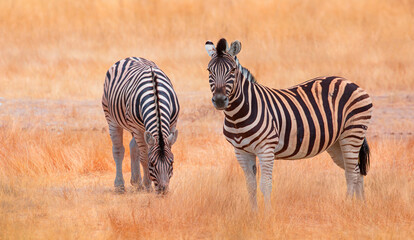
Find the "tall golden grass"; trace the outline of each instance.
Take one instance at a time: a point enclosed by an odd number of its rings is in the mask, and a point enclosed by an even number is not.
[[[56,0],[8,0],[0,2],[0,96],[11,98],[46,98],[95,99],[100,98],[105,71],[117,60],[131,56],[141,56],[155,61],[171,78],[179,92],[200,90],[207,91],[208,87],[206,67],[209,59],[204,49],[205,40],[217,41],[224,36],[230,41],[237,39],[243,44],[240,60],[261,82],[276,88],[283,88],[320,75],[340,75],[356,82],[371,92],[385,92],[397,90],[413,90],[414,78],[412,57],[414,33],[411,28],[414,23],[413,2],[409,0],[398,0],[302,1],[298,0],[256,1],[249,0],[237,1],[206,1],[184,0],[173,1],[97,0],[84,1]]]
[[[126,194],[118,195],[113,191],[114,165],[111,156],[111,145],[106,133],[93,131],[81,132],[65,131],[57,133],[40,130],[23,130],[16,128],[2,128],[0,138],[0,156],[2,160],[0,164],[0,239],[24,238],[75,238],[79,239],[102,238],[175,239],[245,239],[310,238],[359,239],[363,238],[386,239],[409,239],[414,237],[414,209],[413,154],[411,150],[414,140],[399,140],[374,139],[370,142],[372,154],[372,167],[365,180],[367,203],[345,200],[346,183],[343,171],[336,166],[327,154],[311,159],[293,162],[280,160],[275,164],[272,200],[275,212],[265,215],[261,207],[257,215],[250,212],[243,174],[229,145],[225,143],[220,133],[205,131],[198,137],[184,129],[174,149],[176,161],[170,192],[166,197],[159,197],[152,193],[136,192],[128,185]],[[127,153],[124,163],[125,179],[129,181],[129,158]],[[263,207],[263,200],[259,191],[259,204]],[[206,152],[206,146],[213,147]]]
[[[141,56],[155,61],[167,74],[173,82],[182,106],[179,122],[179,139],[173,148],[175,163],[170,193],[165,197],[158,197],[154,193],[136,192],[128,185],[127,194],[119,195],[112,190],[115,171],[108,133],[100,131],[105,124],[103,114],[95,116],[73,106],[52,105],[41,117],[38,109],[22,108],[25,114],[15,114],[12,105],[0,105],[0,160],[0,239],[49,239],[53,238],[84,239],[132,238],[145,239],[313,239],[317,238],[346,239],[410,239],[414,238],[414,167],[413,138],[394,139],[381,136],[381,125],[387,125],[392,114],[377,116],[377,129],[373,129],[380,137],[368,139],[372,153],[372,168],[365,179],[366,204],[345,200],[346,187],[344,174],[326,154],[302,161],[279,161],[275,163],[272,201],[274,212],[266,215],[262,210],[263,200],[259,190],[259,211],[256,215],[249,211],[245,181],[232,149],[221,134],[222,116],[210,106],[206,68],[209,58],[204,49],[205,41],[226,37],[230,41],[237,39],[243,44],[240,60],[264,84],[277,88],[287,87],[320,75],[340,75],[354,81],[373,94],[412,92],[414,88],[413,38],[414,2],[407,0],[388,1],[384,0],[314,1],[287,0],[269,1],[223,1],[167,0],[147,1],[123,0],[88,1],[6,0],[0,2],[0,97],[13,98],[71,99],[76,100],[92,99],[99,103],[106,70],[117,60],[130,56]],[[130,162],[128,148],[124,160],[125,181],[129,182]],[[405,129],[413,129],[408,119],[390,125]],[[70,123],[51,130],[46,124],[51,122]],[[409,98],[402,97],[397,104],[410,104]],[[124,145],[128,146],[129,134],[124,133]],[[4,117],[4,111],[10,111],[10,116]]]

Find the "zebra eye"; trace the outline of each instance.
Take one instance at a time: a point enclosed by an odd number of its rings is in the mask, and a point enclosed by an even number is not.
[[[213,74],[212,73],[211,71],[208,67],[207,70],[209,73],[209,74]]]
[[[237,68],[233,68],[230,72],[232,74],[234,74],[236,69]]]

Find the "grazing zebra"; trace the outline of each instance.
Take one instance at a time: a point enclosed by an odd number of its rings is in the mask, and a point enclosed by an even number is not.
[[[142,58],[131,57],[117,62],[107,71],[102,100],[102,105],[108,125],[113,147],[113,155],[116,165],[116,176],[114,184],[117,191],[124,191],[124,181],[122,171],[122,163],[124,155],[123,134],[124,129],[133,134],[130,143],[131,169],[131,184],[139,189],[143,189],[143,184],[148,191],[152,189],[150,179],[154,182],[156,193],[165,193],[168,189],[169,181],[173,173],[173,156],[171,149],[177,138],[178,132],[176,125],[179,112],[179,103],[171,82],[163,71],[159,69],[155,63]],[[140,167],[142,163],[144,177],[142,185]]]
[[[235,40],[229,48],[226,39],[221,39],[218,43],[216,48],[212,42],[207,41],[205,47],[211,59],[208,65],[210,87],[213,94],[212,102],[215,108],[224,111],[225,117],[223,131],[226,138],[234,147],[236,157],[245,174],[251,204],[255,210],[257,206],[256,193],[257,189],[256,176],[256,155],[258,158],[261,171],[260,182],[260,188],[264,196],[266,207],[271,208],[270,201],[272,186],[272,173],[274,160],[288,159],[292,160],[312,157],[326,150],[338,166],[345,170],[347,186],[347,195],[352,198],[354,194],[360,199],[364,199],[363,178],[369,167],[369,150],[365,135],[371,118],[372,104],[370,97],[366,92],[355,84],[341,77],[319,77],[286,89],[273,89],[259,84],[250,72],[245,68],[241,66],[236,55],[241,51],[241,43]]]

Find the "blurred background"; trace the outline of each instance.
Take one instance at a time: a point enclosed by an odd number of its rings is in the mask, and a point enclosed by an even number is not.
[[[414,70],[414,0],[213,0],[207,1],[183,0],[0,0],[0,239],[301,239],[414,239]],[[326,153],[301,161],[274,161],[272,202],[275,212],[264,212],[262,193],[258,190],[259,212],[255,215],[250,211],[244,175],[235,157],[233,148],[222,135],[223,114],[212,107],[206,67],[210,59],[204,47],[206,40],[216,42],[223,37],[230,41],[239,40],[242,44],[239,60],[243,66],[249,69],[259,82],[273,88],[285,88],[318,76],[337,75],[347,78],[367,90],[373,99],[374,113],[367,135],[372,154],[370,171],[365,179],[366,202],[345,201],[346,184],[343,170],[337,167]],[[126,192],[122,195],[114,194],[115,165],[112,156],[112,145],[100,103],[106,71],[115,62],[130,56],[143,57],[155,62],[172,80],[181,105],[178,123],[179,137],[173,148],[175,159],[169,194],[162,198],[152,193],[138,192],[130,184],[130,158],[128,146],[131,136],[124,132],[125,157],[123,164]]]
[[[295,0],[255,1],[251,0],[231,1],[162,0],[152,1],[120,0],[93,0],[83,1],[61,0],[57,1],[43,0],[1,0],[0,8],[0,96],[8,98],[89,99],[100,99],[106,70],[116,61],[131,56],[143,57],[154,61],[173,81],[177,92],[200,91],[209,92],[206,67],[209,60],[204,48],[205,40],[211,40],[216,43],[222,36],[230,41],[239,40],[243,44],[239,57],[241,64],[250,69],[259,82],[275,88],[284,88],[318,76],[327,75],[338,75],[352,80],[370,92],[379,93],[394,91],[412,91],[414,87],[414,57],[414,2],[409,0],[351,0],[311,1]]]

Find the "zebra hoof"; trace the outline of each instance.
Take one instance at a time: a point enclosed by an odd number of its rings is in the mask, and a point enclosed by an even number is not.
[[[142,184],[135,184],[134,186],[133,184],[134,190],[134,191],[139,192],[143,192],[145,188],[144,187]]]
[[[123,186],[119,186],[115,187],[115,193],[120,194],[124,194],[126,191],[124,186],[122,185]]]
[[[145,191],[148,193],[153,192],[153,190],[152,186],[148,186],[150,187],[145,187]]]

